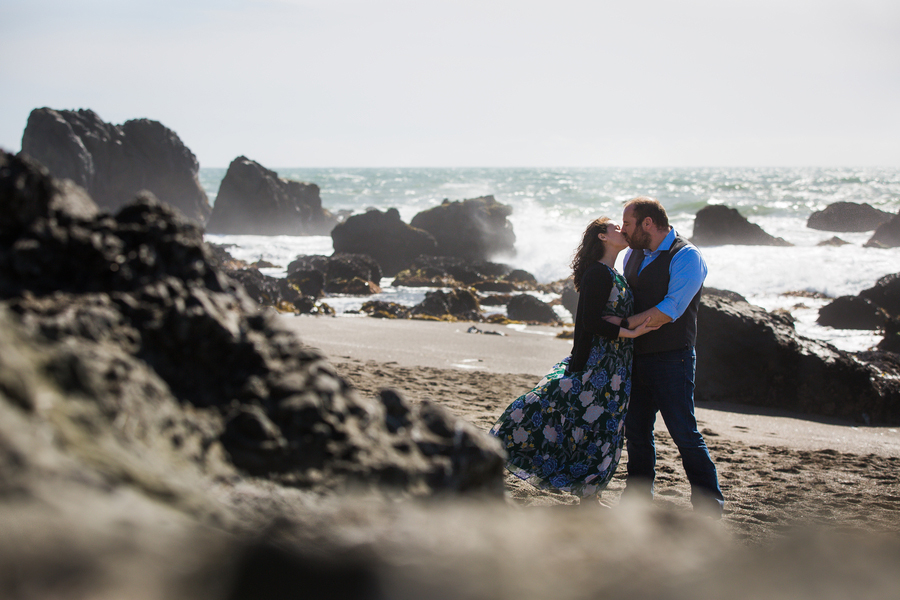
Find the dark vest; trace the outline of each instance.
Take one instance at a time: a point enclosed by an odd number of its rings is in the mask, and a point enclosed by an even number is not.
[[[668,251],[663,251],[638,274],[639,267],[644,258],[643,250],[633,250],[624,269],[624,274],[634,296],[634,313],[637,314],[655,306],[664,299],[667,294],[670,276],[669,269],[672,258],[689,242],[677,235]],[[634,339],[634,352],[638,355],[679,349],[695,345],[697,326],[697,315],[702,288],[693,298],[683,314],[676,320],[666,324],[656,330]],[[629,322],[629,326],[633,327],[638,324]]]

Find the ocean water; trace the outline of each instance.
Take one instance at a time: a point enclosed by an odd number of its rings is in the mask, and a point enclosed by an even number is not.
[[[667,209],[671,222],[679,232],[690,237],[696,212],[711,203],[730,206],[771,234],[795,244],[791,247],[726,246],[701,248],[710,269],[706,285],[736,291],[766,309],[788,308],[798,320],[797,329],[805,335],[826,340],[846,350],[866,350],[880,339],[871,333],[823,328],[815,324],[817,310],[828,301],[785,295],[794,292],[818,293],[831,297],[856,294],[884,275],[900,271],[900,248],[882,250],[862,247],[872,233],[836,233],[807,229],[808,215],[836,201],[862,202],[892,213],[900,213],[900,168],[782,168],[610,169],[414,168],[333,168],[311,169],[275,168],[281,177],[316,183],[320,187],[323,206],[332,211],[362,212],[369,208],[396,208],[407,223],[419,212],[439,204],[445,199],[458,200],[490,195],[513,208],[511,219],[517,238],[515,256],[497,256],[494,260],[527,270],[544,283],[567,277],[573,252],[587,223],[603,214],[620,221],[623,203],[639,194],[657,197]],[[329,236],[206,236],[210,242],[233,244],[232,255],[247,260],[266,259],[282,268],[265,271],[272,276],[284,276],[287,264],[298,254],[330,254],[333,250]],[[411,305],[421,300],[425,290],[385,287],[384,299]],[[226,169],[200,170],[200,181],[213,203]],[[330,298],[325,300],[340,312],[359,308],[362,298]],[[840,247],[821,247],[816,244],[835,235],[851,244]]]

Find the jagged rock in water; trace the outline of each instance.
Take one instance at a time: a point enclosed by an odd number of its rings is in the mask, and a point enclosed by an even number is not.
[[[828,205],[825,209],[811,213],[807,223],[807,227],[819,230],[839,232],[862,232],[875,230],[879,226],[892,218],[892,214],[875,208],[867,203],[860,204],[856,203],[839,201]]]
[[[401,220],[399,212],[394,207],[383,212],[373,208],[362,214],[352,215],[336,226],[331,232],[335,253],[365,254],[371,256],[381,267],[385,276],[393,276],[410,265],[420,255],[435,254],[437,246],[434,238],[430,233],[405,223]]]
[[[319,187],[315,184],[295,181],[279,177],[277,173],[242,155],[232,161],[220,186],[207,226],[208,233],[260,235],[324,235],[329,233],[338,220],[322,207]]]
[[[515,256],[515,238],[512,224],[508,218],[512,212],[512,208],[496,201],[492,195],[483,197],[451,202],[447,199],[440,205],[417,214],[411,221],[412,226],[429,232],[437,242],[437,250],[434,254],[473,260],[490,260],[498,256]]]
[[[878,227],[864,247],[889,248],[900,247],[900,212],[889,220]]]
[[[819,309],[818,316],[816,322],[820,325],[842,329],[851,329],[874,330],[883,327],[887,317],[883,310],[867,299],[859,296],[841,296]]]
[[[558,323],[560,319],[551,306],[529,294],[521,294],[511,297],[507,307],[507,313],[510,319],[519,321],[545,323]]]
[[[336,253],[329,257],[318,255],[306,255],[298,257],[288,265],[287,280],[299,286],[306,286],[312,293],[322,280],[319,292],[336,293],[355,295],[369,295],[381,292],[380,283],[382,272],[380,265],[370,256],[363,254]]]
[[[712,246],[733,244],[738,245],[758,245],[791,246],[794,245],[781,238],[770,235],[757,225],[750,222],[735,209],[720,205],[712,205],[705,207],[698,212],[695,218],[692,242],[699,246]]]
[[[411,317],[430,317],[438,319],[465,320],[481,320],[480,305],[478,299],[471,291],[464,289],[454,289],[449,291],[439,290],[426,293],[425,298],[422,302],[412,308],[409,313]]]
[[[894,273],[883,276],[871,287],[860,292],[859,296],[870,300],[877,306],[883,309],[886,313],[892,317],[900,317],[900,273]]]
[[[118,126],[103,122],[92,110],[58,110],[39,108],[31,112],[22,139],[22,151],[46,166],[52,176],[61,179],[70,179],[85,190],[102,210],[114,212],[129,202],[142,190],[150,191],[164,203],[176,208],[189,219],[198,224],[205,224],[211,210],[207,196],[198,180],[199,164],[194,154],[185,146],[176,133],[156,121],[145,119],[130,120]]]

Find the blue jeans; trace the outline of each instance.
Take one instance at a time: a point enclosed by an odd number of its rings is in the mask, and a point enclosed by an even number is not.
[[[693,346],[682,349],[634,356],[631,395],[625,422],[625,432],[628,456],[625,496],[641,495],[652,499],[655,474],[656,454],[653,431],[657,411],[661,414],[667,428],[681,455],[682,463],[691,487],[691,502],[696,510],[709,510],[715,515],[722,515],[724,500],[718,482],[717,473],[703,438],[698,429],[694,412],[694,380],[696,356]]]

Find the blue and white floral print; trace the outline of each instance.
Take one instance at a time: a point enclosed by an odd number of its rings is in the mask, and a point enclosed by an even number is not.
[[[518,477],[542,489],[553,488],[580,496],[593,496],[607,486],[615,471],[622,453],[624,420],[631,388],[632,340],[622,338],[612,339],[595,336],[584,372],[565,373],[569,357],[560,362],[530,391],[513,402],[491,429],[491,434],[499,438],[505,447],[508,455],[508,469]],[[612,270],[614,285],[603,314],[620,317],[631,316],[633,308],[633,297],[623,277]]]

